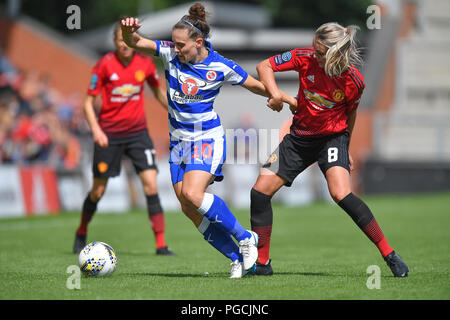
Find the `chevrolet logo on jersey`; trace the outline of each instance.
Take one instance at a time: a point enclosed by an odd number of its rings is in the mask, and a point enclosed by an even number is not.
[[[135,86],[131,84],[125,84],[119,87],[115,87],[112,92],[113,95],[121,95],[125,97],[127,97],[135,94],[140,92],[141,88],[140,86]]]
[[[316,105],[327,108],[329,109],[334,107],[336,103],[329,101],[320,95],[316,93],[313,93],[305,89],[303,92],[304,92],[306,98]]]

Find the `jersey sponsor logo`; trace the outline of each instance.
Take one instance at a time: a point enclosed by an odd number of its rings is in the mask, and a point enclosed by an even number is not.
[[[217,78],[217,73],[213,70],[211,70],[206,73],[206,79],[209,81],[215,81]],[[234,70],[234,67],[233,68]]]
[[[191,76],[187,77],[181,73],[178,78],[178,79],[181,84],[181,91],[175,91],[172,97],[172,100],[177,103],[183,104],[200,102],[204,99],[204,95],[197,95],[199,88],[205,87],[207,85],[206,81]]]
[[[333,94],[333,98],[336,102],[340,102],[344,100],[345,96],[344,91],[340,89],[336,89],[335,91],[334,89],[332,96]]]
[[[120,95],[124,97],[128,97],[135,94],[139,93],[141,89],[141,86],[137,86],[130,84],[125,84],[119,87],[115,87],[112,91],[112,94],[115,95]]]
[[[118,73],[114,73],[110,76],[109,80],[110,78],[110,81],[115,81],[119,80],[119,78],[117,74]]]
[[[91,90],[95,90],[97,86],[98,80],[98,75],[94,74],[91,75],[91,80],[89,88]]]
[[[182,84],[181,88],[183,93],[187,96],[193,96],[197,94],[199,89],[200,88],[205,87],[207,83],[204,80],[192,77],[187,77],[182,74],[180,74],[178,78],[179,82]]]
[[[202,101],[204,99],[204,95],[187,95],[179,91],[175,91],[172,97],[172,100],[175,102],[180,104],[195,103]]]
[[[329,101],[320,95],[316,93],[313,93],[305,89],[306,90],[303,90],[305,97],[309,100],[314,104],[313,107],[319,110],[325,110],[321,108],[319,107],[322,107],[330,109],[334,107],[336,103]]]

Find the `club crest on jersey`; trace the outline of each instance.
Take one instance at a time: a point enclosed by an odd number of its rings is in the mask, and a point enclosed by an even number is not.
[[[209,81],[215,81],[217,78],[217,73],[213,70],[211,70],[206,73],[206,79]]]
[[[272,154],[269,158],[267,162],[271,164],[277,161],[278,160],[278,156],[276,154]]]
[[[178,79],[181,84],[182,84],[181,88],[184,94],[188,96],[192,95],[196,95],[198,92],[199,88],[204,87],[206,86],[206,82],[203,80],[197,78],[191,77],[187,77],[181,74],[180,74]]]
[[[145,77],[145,72],[143,70],[139,70],[135,72],[135,79],[139,82],[140,82],[144,81]]]
[[[101,173],[105,173],[108,169],[108,164],[104,162],[99,162],[101,163],[98,163],[97,167],[99,172]]]
[[[345,96],[344,91],[340,89],[336,89],[335,91],[334,89],[332,96],[333,94],[333,98],[336,102],[340,102],[344,100]]]

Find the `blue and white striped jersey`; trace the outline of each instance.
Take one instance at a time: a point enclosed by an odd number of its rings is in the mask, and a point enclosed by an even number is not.
[[[223,83],[230,83],[234,85],[242,84],[248,77],[247,72],[234,62],[223,57],[212,49],[212,45],[206,41],[209,51],[209,55],[203,62],[195,64],[180,62],[174,50],[174,44],[169,41],[155,41],[157,45],[157,50],[155,55],[161,58],[165,68],[165,73],[169,106],[169,128],[171,140],[181,140],[196,141],[202,139],[221,137],[224,133],[219,116],[214,112],[213,105]]]

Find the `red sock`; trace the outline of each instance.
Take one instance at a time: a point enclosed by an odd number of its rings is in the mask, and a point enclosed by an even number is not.
[[[270,241],[272,229],[272,226],[262,226],[256,227],[256,226],[251,229],[259,235],[258,252],[258,262],[262,264],[264,264],[268,263],[269,259]]]
[[[82,211],[81,220],[78,230],[77,228],[77,234],[80,235],[84,235],[84,237],[87,233],[87,227],[93,216],[93,213],[89,213],[83,212]]]
[[[90,194],[88,193],[83,203],[81,218],[81,221],[79,227],[77,231],[77,234],[85,236],[87,233],[87,227],[93,216],[97,208],[97,202],[93,202],[90,197]]]
[[[153,214],[149,215],[151,226],[155,236],[156,244],[157,249],[167,246],[165,242],[165,235],[164,233],[165,229],[165,225],[164,214],[162,213],[156,213],[158,214]]]
[[[372,242],[376,245],[380,252],[383,257],[383,258],[392,252],[393,250],[389,245],[375,218],[373,218],[370,223],[366,226],[364,227],[363,231]]]

